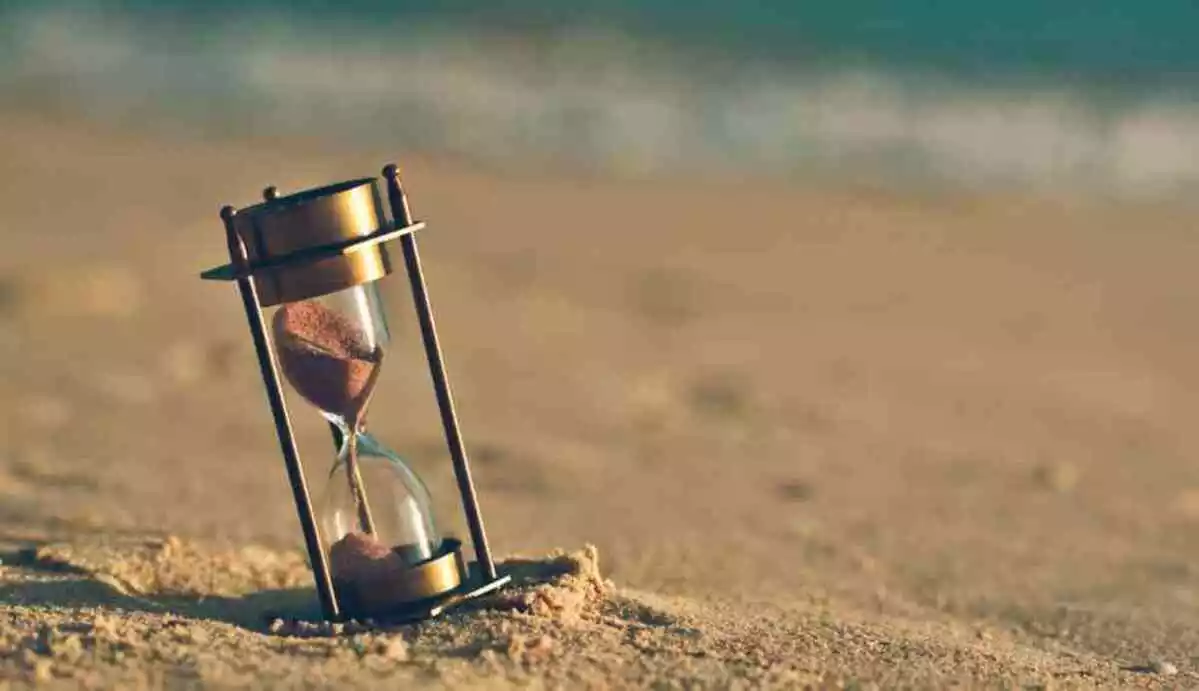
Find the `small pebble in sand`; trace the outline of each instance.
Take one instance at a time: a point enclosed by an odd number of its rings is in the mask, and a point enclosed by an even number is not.
[[[407,645],[402,637],[395,636],[390,637],[382,637],[375,640],[371,652],[386,659],[397,661],[405,661],[408,657]]]
[[[1172,663],[1162,660],[1153,660],[1148,666],[1149,671],[1155,674],[1166,676],[1172,676],[1178,674],[1178,668]]]
[[[332,625],[328,622],[322,622],[280,618],[274,618],[269,622],[267,629],[269,633],[280,636],[302,638],[319,638],[330,637],[333,633]]]
[[[1075,490],[1081,478],[1080,470],[1074,465],[1068,462],[1047,462],[1038,466],[1034,471],[1034,479],[1039,486],[1060,494],[1065,494]]]
[[[522,634],[514,634],[509,639],[506,650],[508,657],[512,660],[524,664],[534,664],[545,661],[552,656],[555,646],[555,641],[551,636],[544,634],[532,638]]]

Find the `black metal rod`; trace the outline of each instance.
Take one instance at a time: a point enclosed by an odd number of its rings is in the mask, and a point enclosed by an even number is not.
[[[336,453],[340,455],[344,442],[342,431],[334,422],[330,421],[328,424],[333,440]],[[262,194],[264,201],[269,202],[276,200],[279,196],[278,188],[273,185],[264,188]]]
[[[332,585],[327,558],[322,548],[316,520],[279,379],[277,367],[269,342],[256,288],[252,278],[246,277],[238,280],[238,285],[247,317],[275,426],[314,576],[316,589],[323,616],[327,621],[340,618],[340,608]],[[226,228],[230,257],[234,265],[240,267],[249,262],[245,244],[233,227],[234,207],[226,206],[220,212]]]
[[[489,548],[469,464],[456,414],[446,371],[437,335],[427,288],[417,249],[415,235],[410,233],[400,238],[431,377],[437,399],[441,419],[478,565],[485,579],[489,581],[496,579],[497,574]],[[397,225],[411,224],[411,213],[394,164],[383,168],[393,218]]]

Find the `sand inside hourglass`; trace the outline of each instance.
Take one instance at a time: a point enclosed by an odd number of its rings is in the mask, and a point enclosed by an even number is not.
[[[361,422],[381,364],[383,350],[371,347],[367,334],[348,317],[315,301],[305,301],[283,305],[276,313],[273,322],[281,367],[286,377],[299,394],[318,408],[341,419],[349,429]]]
[[[348,431],[345,463],[346,477],[356,504],[360,532],[351,531],[333,544],[330,549],[331,569],[334,580],[365,588],[406,567],[401,556],[378,539],[357,464],[357,433],[360,429],[382,364],[383,350],[370,345],[368,335],[350,318],[315,301],[310,300],[283,305],[275,314],[273,324],[280,365],[284,375],[300,395],[326,413],[340,420]]]

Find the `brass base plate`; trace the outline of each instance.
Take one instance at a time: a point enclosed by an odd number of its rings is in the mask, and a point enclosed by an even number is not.
[[[491,581],[472,580],[464,583],[458,590],[442,597],[401,607],[371,618],[371,621],[388,625],[397,625],[413,623],[434,618],[452,609],[484,595],[497,591],[511,581],[511,575],[502,575]]]
[[[334,575],[333,584],[342,615],[348,619],[368,619],[394,610],[442,600],[460,591],[470,576],[462,557],[460,540],[447,536],[442,541],[437,553],[430,558],[397,572],[389,572],[355,580],[341,581]]]
[[[390,627],[417,623],[435,618],[457,607],[464,606],[481,597],[499,590],[511,582],[511,575],[502,575],[491,581],[485,581],[476,575],[465,582],[456,590],[441,597],[394,608],[370,617],[360,617],[342,616],[328,622],[339,623],[358,622],[367,626]],[[295,613],[289,615],[279,612],[273,612],[267,615],[264,621],[271,620],[280,620],[293,623],[306,622],[316,624],[325,621],[315,607],[306,615]]]

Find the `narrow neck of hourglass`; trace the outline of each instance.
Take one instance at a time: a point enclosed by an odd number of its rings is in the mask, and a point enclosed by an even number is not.
[[[330,425],[335,431],[334,437],[339,445],[339,455],[343,455],[346,451],[351,438],[356,436],[360,438],[366,433],[364,421],[358,421],[356,429],[352,428],[351,424],[344,416],[331,414],[324,411],[320,411],[322,416],[328,421]]]

